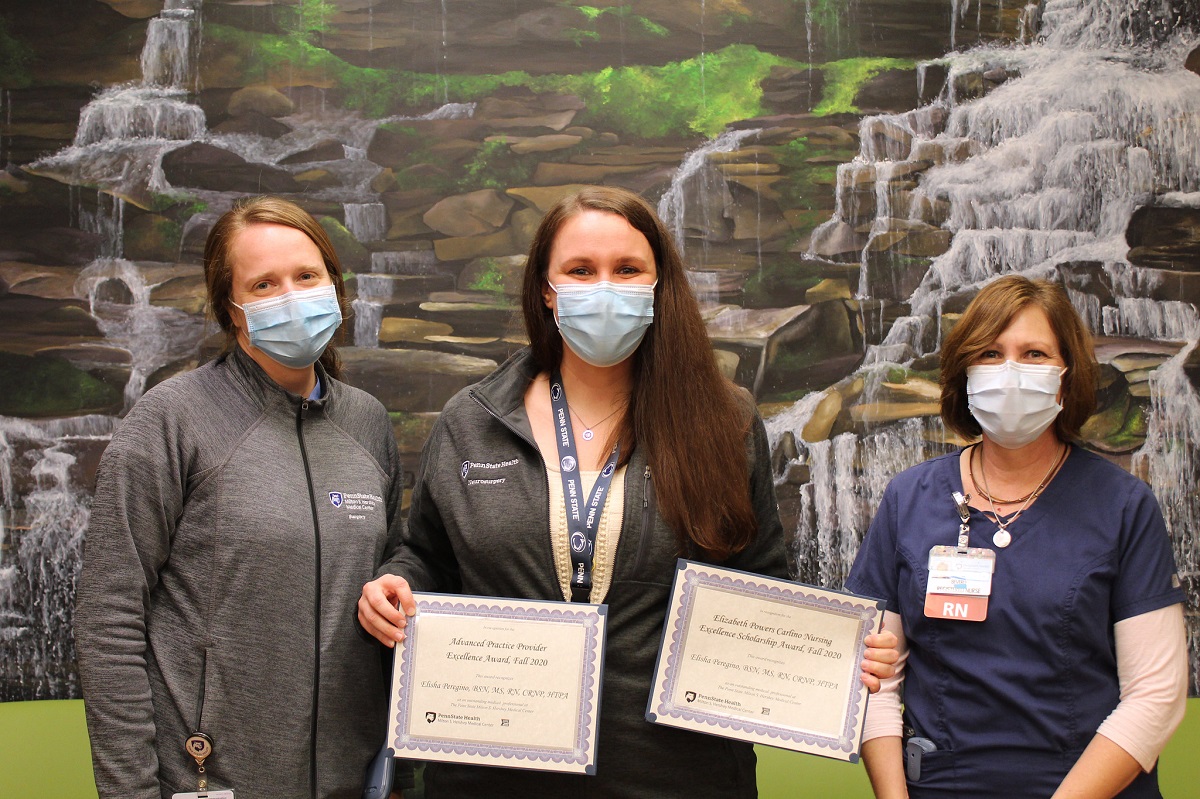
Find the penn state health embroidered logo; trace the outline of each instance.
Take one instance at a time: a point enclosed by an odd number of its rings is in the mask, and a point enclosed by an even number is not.
[[[351,520],[363,520],[367,518],[365,514],[377,512],[384,507],[384,500],[382,496],[367,492],[355,491],[344,492],[338,491],[329,491],[328,495],[330,503],[334,508],[347,511]]]
[[[478,486],[483,485],[494,486],[504,484],[507,478],[501,475],[503,471],[520,464],[518,457],[501,461],[478,461],[464,460],[460,467],[460,475],[468,486]],[[482,477],[468,477],[474,472],[484,472]]]

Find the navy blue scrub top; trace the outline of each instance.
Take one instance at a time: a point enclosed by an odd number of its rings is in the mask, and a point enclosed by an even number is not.
[[[1044,492],[1009,528],[1013,542],[1002,550],[991,543],[997,525],[972,509],[969,544],[996,551],[996,567],[986,621],[972,622],[925,618],[923,610],[931,547],[956,544],[960,521],[951,494],[962,489],[958,452],[935,458],[901,473],[889,485],[847,581],[847,590],[886,600],[888,610],[901,614],[910,651],[904,684],[905,726],[936,743],[938,751],[923,756],[921,780],[909,786],[912,797],[1050,797],[1120,699],[1113,628],[1117,621],[1185,601],[1159,505],[1146,483],[1093,453],[1073,446],[1066,463]],[[1158,797],[1157,774],[1138,777],[1120,797]]]

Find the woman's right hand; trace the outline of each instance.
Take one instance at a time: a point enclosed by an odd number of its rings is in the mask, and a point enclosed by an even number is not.
[[[409,585],[405,579],[396,575],[384,575],[364,585],[358,604],[358,619],[364,630],[389,648],[405,639],[404,629],[407,625],[407,618],[416,614],[416,605]]]

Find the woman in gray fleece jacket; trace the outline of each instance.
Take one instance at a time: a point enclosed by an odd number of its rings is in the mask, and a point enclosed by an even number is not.
[[[210,791],[232,790],[236,799],[361,796],[365,767],[382,743],[386,690],[379,645],[356,625],[353,608],[363,583],[394,550],[401,493],[398,455],[387,413],[374,398],[339,381],[338,354],[326,344],[340,324],[344,290],[336,255],[323,229],[302,209],[281,199],[260,198],[237,205],[217,222],[207,241],[205,265],[210,309],[227,336],[227,351],[214,361],[153,388],[134,406],[114,436],[100,466],[75,614],[78,657],[96,778],[101,799],[158,799],[197,791],[203,776]],[[211,748],[201,771],[191,752]]]
[[[523,307],[530,347],[448,402],[425,447],[402,546],[363,590],[358,616],[364,627],[388,646],[403,639],[406,616],[415,612],[411,590],[608,604],[607,641],[595,776],[431,763],[425,771],[426,797],[755,797],[755,758],[752,745],[648,723],[644,714],[677,557],[683,556],[760,574],[786,578],[786,564],[765,433],[748,393],[733,386],[719,371],[680,257],[663,225],[640,197],[624,190],[591,187],[565,199],[548,212],[533,241],[524,278]],[[585,499],[610,463],[617,467],[596,525],[579,527],[567,514],[564,481],[580,478]],[[863,680],[873,687],[890,674],[894,651],[869,649]],[[559,472],[561,439],[572,438],[579,472]],[[571,540],[590,539],[592,558],[572,557]],[[895,646],[887,632],[868,641],[872,647]]]

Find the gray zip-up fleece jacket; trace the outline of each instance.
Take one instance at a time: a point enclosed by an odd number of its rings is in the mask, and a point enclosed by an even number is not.
[[[606,598],[609,609],[596,776],[566,775],[535,771],[429,763],[425,773],[426,799],[479,796],[516,797],[751,797],[756,795],[755,756],[749,744],[648,723],[644,716],[678,555],[676,538],[657,512],[653,479],[643,452],[634,450],[626,472],[624,513],[611,586]],[[563,599],[551,551],[547,473],[526,416],[522,397],[535,373],[528,350],[523,350],[478,384],[457,394],[446,406],[425,447],[402,546],[382,571],[403,575],[415,590],[559,601]],[[731,465],[729,480],[749,480],[759,526],[755,543],[722,565],[761,574],[786,578],[786,561],[763,425],[757,418],[748,437],[750,473]]]
[[[392,429],[383,406],[367,394],[319,373],[324,396],[313,402],[281,390],[240,348],[214,362],[163,383],[146,394],[123,421],[101,461],[78,592],[75,633],[97,784],[103,799],[155,799],[197,789],[197,765],[184,751],[185,737],[199,729],[214,739],[214,752],[205,764],[210,790],[233,788],[237,799],[361,796],[365,767],[384,742],[387,693],[379,645],[357,626],[356,605],[362,586],[391,552],[400,527],[401,473]]]

